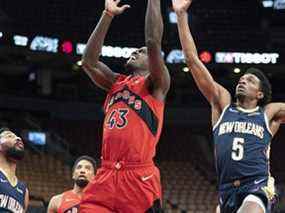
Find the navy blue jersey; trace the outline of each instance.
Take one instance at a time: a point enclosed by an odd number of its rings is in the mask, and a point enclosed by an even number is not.
[[[26,188],[25,184],[19,181],[18,182],[16,186],[12,186],[11,184],[4,174],[0,171],[0,212],[2,212],[23,213],[25,208],[25,198]]]
[[[262,109],[258,107],[252,110],[246,110],[231,104],[230,106],[226,107],[222,113],[220,118],[215,126],[214,125],[213,131],[215,146],[216,165],[219,181],[219,185],[230,183],[236,180],[254,177],[265,177],[269,176],[269,160],[270,144],[272,136],[269,127],[267,117]]]

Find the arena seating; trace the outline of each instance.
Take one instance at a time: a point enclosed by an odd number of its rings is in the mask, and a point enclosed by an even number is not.
[[[189,162],[180,162],[168,161],[166,162],[162,162],[160,165],[163,187],[164,195],[164,200],[169,202],[173,205],[177,205],[179,209],[192,213],[213,212],[217,204],[217,195],[215,185],[212,184],[207,180],[195,169],[194,165]],[[170,208],[167,204],[166,208]]]
[[[18,178],[26,183],[29,189],[31,197],[42,198],[47,203],[53,195],[58,194],[72,187],[71,176],[71,168],[63,163],[62,161],[48,154],[42,153],[40,154],[27,150],[26,155],[23,161],[18,164],[17,172]]]

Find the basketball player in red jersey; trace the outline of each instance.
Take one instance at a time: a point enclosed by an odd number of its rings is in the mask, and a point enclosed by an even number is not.
[[[83,66],[85,71],[93,81],[97,85],[108,92],[104,107],[105,113],[103,132],[102,159],[102,165],[95,177],[85,189],[80,209],[80,213],[89,213],[93,212],[108,213],[112,212],[127,213],[160,212],[161,206],[161,196],[160,175],[152,160],[155,155],[155,148],[160,136],[163,121],[164,105],[165,98],[170,86],[170,77],[161,55],[161,44],[163,28],[160,6],[160,0],[149,0],[147,8],[145,23],[145,32],[146,46],[134,51],[126,64],[126,69],[132,72],[129,76],[121,75],[110,70],[106,65],[99,61],[99,57],[106,34],[113,18],[122,13],[131,6],[127,5],[119,6],[120,0],[105,0],[105,9],[100,20],[90,38],[83,56]]]
[[[83,190],[87,185],[92,178],[94,177],[96,168],[96,163],[94,159],[88,156],[80,156],[75,162],[72,170],[73,175],[74,185],[73,189],[65,192],[61,194],[53,196],[50,201],[48,208],[48,213],[75,213],[79,212],[79,205],[80,203]]]

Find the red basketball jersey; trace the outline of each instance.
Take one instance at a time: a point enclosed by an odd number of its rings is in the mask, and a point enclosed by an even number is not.
[[[79,206],[81,199],[80,197],[71,190],[69,191],[64,192],[62,198],[60,206],[58,209],[58,213],[78,213],[79,211]]]
[[[164,102],[158,100],[153,97],[148,90],[148,86],[146,80],[148,78],[141,76],[130,76],[120,75],[110,90],[107,96],[104,107],[105,113],[105,117],[103,131],[103,137],[102,156],[104,160],[134,162],[147,162],[151,161],[155,154],[155,148],[160,136],[163,122]]]

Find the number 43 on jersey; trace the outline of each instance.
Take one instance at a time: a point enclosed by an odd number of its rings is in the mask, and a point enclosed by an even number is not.
[[[128,123],[127,117],[129,110],[126,108],[123,108],[119,109],[115,109],[110,113],[108,118],[107,119],[106,126],[110,129],[116,128],[121,129],[125,127]]]

